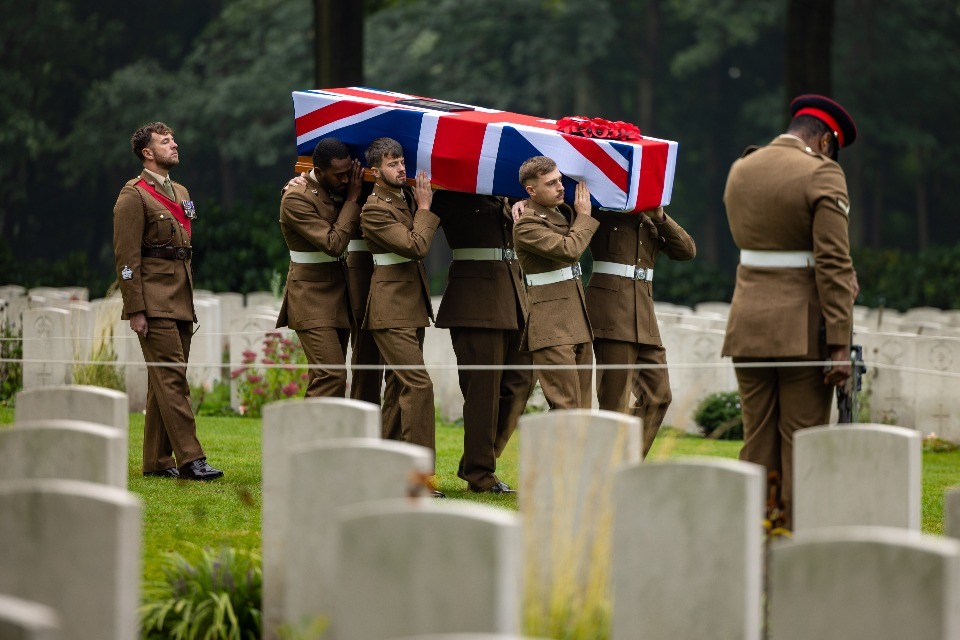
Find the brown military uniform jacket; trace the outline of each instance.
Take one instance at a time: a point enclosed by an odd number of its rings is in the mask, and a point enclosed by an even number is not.
[[[765,147],[748,149],[731,167],[723,197],[734,242],[743,250],[813,251],[815,266],[808,268],[738,267],[736,286],[729,315],[722,355],[745,358],[788,357],[820,359],[826,356],[825,345],[849,344],[852,323],[852,261],[849,254],[848,222],[849,200],[844,172],[836,162],[809,149],[796,137],[783,135]]]
[[[350,236],[359,225],[360,206],[355,202],[336,200],[314,177],[311,172],[307,177],[307,185],[289,187],[282,197],[280,211],[280,227],[289,251],[320,252],[338,258],[345,253]],[[297,263],[291,260],[282,303],[276,326],[300,330],[324,327],[347,329],[351,323],[351,312],[347,289],[346,270],[342,261],[319,263]]]
[[[576,264],[588,246],[599,224],[593,217],[576,215],[568,205],[561,205],[562,210],[574,220],[571,224],[559,209],[543,207],[531,200],[514,227],[514,241],[521,267],[525,274],[537,274],[549,272]],[[552,346],[592,342],[593,334],[587,314],[584,290],[580,278],[550,284],[531,286],[527,289],[528,311],[522,344],[522,348],[532,351]]]
[[[674,260],[689,260],[696,256],[696,244],[683,228],[667,215],[664,222],[656,223],[646,213],[628,214],[595,210],[593,214],[600,224],[590,244],[593,260],[652,268],[661,252]],[[587,310],[595,337],[641,344],[662,345],[653,305],[653,283],[609,274],[593,273],[586,289]]]
[[[448,273],[448,281],[437,315],[436,326],[441,328],[460,327],[519,330],[526,312],[526,295],[518,260],[453,260]],[[434,196],[432,209],[440,219],[442,228],[451,249],[476,248],[513,248],[513,221],[508,202],[503,198],[439,190]]]
[[[403,198],[378,183],[362,208],[361,223],[364,238],[372,253],[394,253],[412,261],[388,266],[375,266],[371,282],[364,323],[366,329],[409,328],[427,327],[433,315],[426,272],[422,260],[426,256],[439,224],[439,218],[429,210],[419,210],[413,214],[408,203],[415,204],[413,194],[407,189]]]
[[[193,301],[192,263],[190,259],[183,260],[141,256],[141,247],[191,247],[191,240],[185,229],[162,203],[147,191],[135,185],[142,179],[155,186],[160,197],[167,197],[145,170],[141,175],[127,182],[121,190],[114,208],[114,247],[116,271],[123,300],[123,319],[128,319],[131,315],[142,312],[149,318],[154,317],[197,322]],[[177,204],[191,199],[187,189],[174,181],[173,186]]]

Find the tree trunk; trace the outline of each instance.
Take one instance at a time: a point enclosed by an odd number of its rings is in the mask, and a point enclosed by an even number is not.
[[[329,88],[358,85],[363,85],[363,48],[364,0],[313,0],[314,10],[314,45],[315,83],[317,88]]]
[[[835,0],[788,0],[786,31],[785,79],[786,97],[788,102],[798,95],[807,93],[832,94],[832,67],[831,60],[833,27],[835,11]]]

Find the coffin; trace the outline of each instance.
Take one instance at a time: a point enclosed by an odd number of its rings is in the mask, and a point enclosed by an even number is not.
[[[465,192],[521,198],[527,195],[518,179],[519,166],[530,157],[544,155],[555,160],[564,177],[568,202],[573,202],[575,181],[586,180],[595,207],[628,212],[643,211],[670,203],[678,144],[672,141],[643,136],[637,141],[628,142],[560,133],[554,120],[369,88],[351,87],[293,92],[299,172],[310,169],[313,149],[320,138],[337,137],[347,144],[352,154],[364,163],[363,152],[373,139],[384,136],[396,139],[404,149],[408,178],[424,169],[435,187]]]

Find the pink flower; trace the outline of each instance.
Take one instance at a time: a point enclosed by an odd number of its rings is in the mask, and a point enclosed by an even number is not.
[[[253,351],[248,349],[249,350],[244,350],[242,354],[244,358],[255,358],[257,354]]]
[[[247,376],[247,382],[252,384],[256,384],[262,381],[263,377],[259,375],[253,374],[251,374]]]
[[[291,397],[299,392],[299,387],[296,382],[290,382],[282,388],[282,393],[287,397]]]
[[[243,374],[245,370],[244,368],[240,368],[231,371],[231,378],[236,378]]]
[[[265,392],[262,388],[258,386],[259,387],[254,387],[252,391],[253,394],[259,396],[264,396]]]
[[[300,379],[304,381],[305,381],[309,380],[309,374],[308,372],[304,372],[300,374]]]
[[[276,360],[269,358],[264,358],[262,362],[267,365],[272,365],[276,364]]]
[[[246,405],[245,405],[240,404],[238,408],[238,413],[241,415],[245,415],[247,411],[247,409]]]

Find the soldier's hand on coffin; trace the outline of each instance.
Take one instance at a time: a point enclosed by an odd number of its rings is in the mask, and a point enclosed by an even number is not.
[[[528,200],[524,199],[516,202],[511,208],[511,214],[514,222],[516,222],[528,204]]]
[[[579,181],[576,187],[574,205],[575,211],[580,215],[591,216],[591,205],[589,189],[584,181]]]
[[[824,379],[824,383],[828,385],[840,386],[851,376],[850,349],[848,345],[830,345],[830,359],[832,363],[825,373]]]
[[[284,192],[288,189],[294,186],[303,186],[307,184],[306,178],[307,174],[306,172],[302,172],[302,173],[289,180],[286,184],[282,189]]]
[[[649,218],[655,222],[665,222],[665,213],[662,206],[655,209],[647,210],[649,211],[644,212]]]
[[[351,171],[347,188],[346,201],[358,202],[360,197],[363,184],[363,170],[358,159],[353,159]]]
[[[414,191],[414,195],[418,206],[418,210],[423,209],[429,210],[432,203],[433,193],[430,182],[425,171],[422,170],[417,173]]]

